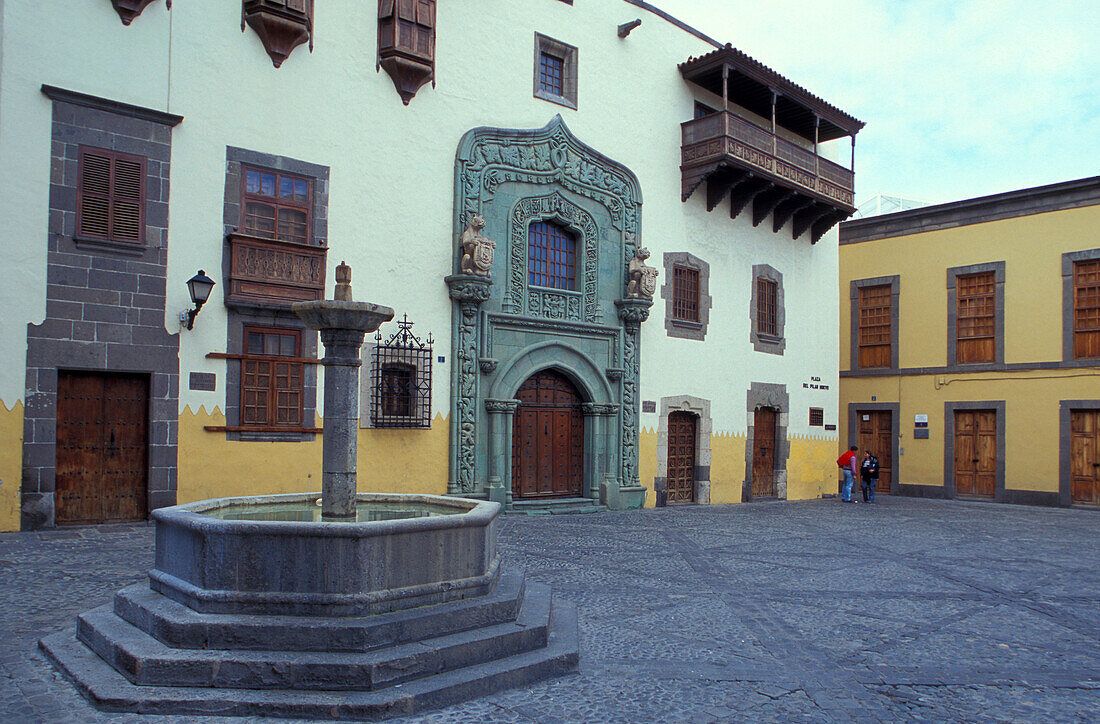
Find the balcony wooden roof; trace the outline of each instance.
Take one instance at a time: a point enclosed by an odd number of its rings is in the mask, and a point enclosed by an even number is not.
[[[730,101],[765,118],[771,119],[772,91],[777,92],[776,111],[776,124],[812,141],[815,137],[815,116],[821,119],[817,137],[822,142],[856,134],[865,124],[728,44],[722,48],[697,58],[690,58],[678,66],[684,78],[719,96],[723,95],[723,67],[728,69],[728,97]]]

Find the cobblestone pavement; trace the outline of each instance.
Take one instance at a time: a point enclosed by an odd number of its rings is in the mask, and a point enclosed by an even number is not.
[[[1086,722],[1100,717],[1100,512],[881,497],[875,505],[843,505],[834,500],[664,509],[639,512],[537,517],[506,516],[500,542],[507,561],[579,605],[583,622],[580,672],[523,690],[513,690],[402,721],[485,722],[939,721]],[[183,719],[97,713],[45,663],[35,644],[41,635],[72,625],[75,614],[109,601],[114,591],[141,578],[151,564],[152,529],[144,524],[0,535],[0,721],[166,721]],[[237,719],[185,718],[189,721],[241,722]]]

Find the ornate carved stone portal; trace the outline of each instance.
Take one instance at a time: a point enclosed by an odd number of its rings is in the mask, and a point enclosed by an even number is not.
[[[641,508],[645,493],[637,473],[639,330],[648,313],[655,284],[637,255],[641,200],[638,181],[631,171],[578,141],[559,116],[538,130],[479,128],[468,132],[460,142],[456,162],[455,255],[452,275],[446,279],[454,305],[452,393],[451,493],[487,497],[512,504],[513,431],[519,387],[534,374],[551,368],[568,378],[582,398],[584,450],[583,495],[613,508]],[[557,287],[536,286],[528,263],[530,226],[543,223],[554,223],[570,240],[564,253],[575,276],[556,277]],[[498,255],[477,246],[492,239],[502,246]],[[633,294],[627,294],[633,275],[637,276]]]

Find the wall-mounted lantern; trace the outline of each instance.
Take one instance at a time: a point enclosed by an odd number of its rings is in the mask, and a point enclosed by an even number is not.
[[[188,330],[193,329],[194,320],[197,315],[210,296],[215,281],[206,276],[204,271],[200,269],[197,274],[187,281],[187,285],[191,299],[195,306],[190,310],[181,312],[180,318],[181,324],[185,324]]]

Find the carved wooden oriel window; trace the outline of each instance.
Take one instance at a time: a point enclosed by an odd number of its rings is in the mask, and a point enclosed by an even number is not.
[[[378,19],[378,66],[389,74],[404,104],[408,104],[422,86],[430,80],[434,83],[436,8],[436,0],[380,0]]]
[[[245,30],[246,24],[254,30],[260,38],[275,67],[278,68],[295,48],[308,40],[312,51],[313,33],[314,0],[243,0],[241,29]]]
[[[114,8],[119,15],[124,25],[129,25],[135,17],[139,16],[147,6],[151,4],[155,0],[111,0]],[[171,0],[168,1],[169,8],[171,4]]]
[[[424,341],[411,332],[413,324],[406,315],[398,323],[398,330],[388,338],[383,338],[381,330],[377,333],[372,362],[372,379],[371,422],[374,427],[397,428],[431,428],[432,355],[433,341],[431,334]]]
[[[242,214],[241,229],[245,234],[258,237],[296,243],[307,244],[310,238],[311,184],[309,179],[275,171],[245,167],[242,176],[243,189],[241,206]]]
[[[1074,358],[1091,358],[1100,357],[1100,260],[1075,261],[1073,271],[1074,301],[1073,322]]]
[[[77,236],[88,239],[139,244],[144,240],[145,158],[102,149],[81,147],[79,154],[77,221]]]
[[[262,428],[299,428],[302,423],[303,383],[303,363],[300,359],[301,334],[299,330],[256,327],[245,327],[245,353],[241,361],[241,425]]]
[[[562,227],[551,222],[537,222],[529,226],[529,251],[528,255],[529,273],[529,285],[569,290],[576,290],[575,253],[576,242],[573,236]]]

